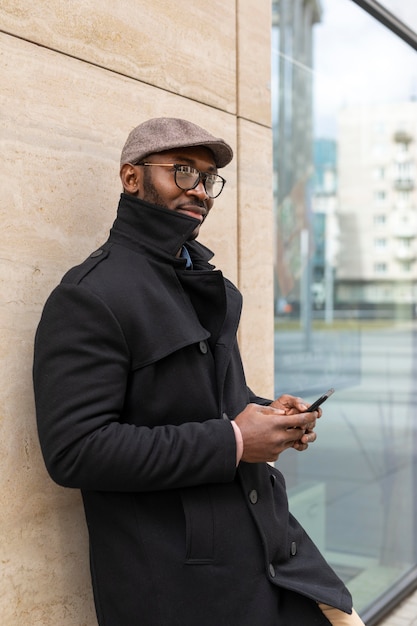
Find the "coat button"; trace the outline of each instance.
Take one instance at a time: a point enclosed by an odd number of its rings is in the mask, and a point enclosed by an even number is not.
[[[199,343],[199,347],[200,351],[202,354],[206,354],[208,350],[207,343],[204,341],[200,341]]]
[[[258,494],[256,490],[254,489],[255,490],[251,490],[249,494],[249,499],[252,504],[256,504],[258,501]]]
[[[269,573],[272,578],[273,578],[277,575],[276,574],[275,568],[272,563],[270,563],[269,566]]]
[[[99,249],[91,253],[90,257],[93,258],[97,257],[102,255],[104,251],[101,249]]]
[[[295,541],[291,542],[291,555],[294,556],[296,555],[297,551],[297,545]]]

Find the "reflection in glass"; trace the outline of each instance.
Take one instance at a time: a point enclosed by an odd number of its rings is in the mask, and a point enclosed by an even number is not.
[[[297,2],[280,0],[273,3],[272,60],[276,241],[275,278],[275,393],[290,392],[310,400],[334,386],[337,392],[326,403],[318,429],[318,441],[305,453],[287,452],[276,463],[287,479],[292,508],[352,591],[357,609],[369,616],[377,603],[388,601],[417,571],[415,527],[417,506],[415,453],[417,449],[414,382],[417,365],[417,54],[350,0]]]

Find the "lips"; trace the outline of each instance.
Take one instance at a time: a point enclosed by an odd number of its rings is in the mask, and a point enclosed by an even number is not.
[[[185,206],[181,206],[176,209],[179,212],[199,220],[203,222],[207,214],[206,208],[194,205],[187,205]]]

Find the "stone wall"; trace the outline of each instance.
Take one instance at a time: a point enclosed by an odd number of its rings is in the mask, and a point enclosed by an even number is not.
[[[2,240],[0,258],[0,399],[0,590],[1,626],[92,626],[96,625],[89,577],[86,533],[79,494],[53,485],[43,466],[36,434],[31,377],[33,337],[44,301],[63,273],[105,240],[113,220],[121,188],[118,176],[118,156],[129,130],[146,119],[157,115],[186,117],[224,138],[234,147],[236,159],[221,172],[227,180],[227,188],[215,204],[200,240],[216,251],[215,264],[237,283],[245,297],[240,339],[250,386],[260,394],[271,395],[273,386],[272,243],[272,174],[270,112],[270,2],[243,0],[232,2],[118,0],[34,0],[2,0],[0,7],[0,126],[1,166],[0,171]]]

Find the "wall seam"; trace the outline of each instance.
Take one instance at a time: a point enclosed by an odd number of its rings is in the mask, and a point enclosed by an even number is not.
[[[208,107],[213,110],[219,111],[228,115],[235,117],[237,117],[236,112],[231,112],[219,107],[169,89],[144,80],[139,79],[126,73],[118,71],[101,64],[63,51],[53,47],[32,40],[28,38],[22,37],[2,29],[0,29],[0,33],[13,38],[52,52],[74,60],[79,61],[93,67],[109,72],[114,75],[129,79],[138,83],[150,86],[163,92],[171,94]]]

